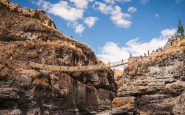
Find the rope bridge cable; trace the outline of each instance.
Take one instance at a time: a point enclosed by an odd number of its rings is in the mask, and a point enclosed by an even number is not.
[[[128,64],[128,60],[123,60],[119,61],[113,62],[110,63],[110,67],[115,67],[123,65]]]
[[[108,66],[104,64],[91,65],[83,66],[60,66],[50,65],[37,63],[33,62],[29,62],[29,65],[34,68],[45,69],[43,70],[54,71],[58,71],[69,72],[80,71],[84,71],[97,70],[104,69],[110,67],[114,67],[127,64],[128,62],[121,60],[123,61],[118,61],[121,63],[115,62],[117,63],[110,63]]]

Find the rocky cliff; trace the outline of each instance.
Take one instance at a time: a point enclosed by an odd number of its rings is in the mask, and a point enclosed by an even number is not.
[[[8,0],[0,0],[0,114],[3,115],[48,115],[64,115],[62,114],[69,115],[74,114],[74,108],[78,108],[80,114],[85,114],[96,113],[97,109],[99,111],[110,108],[111,102],[115,95],[116,89],[116,85],[113,78],[113,73],[109,68],[95,71],[73,72],[47,71],[30,67],[28,63],[30,61],[43,64],[68,66],[89,65],[93,65],[101,63],[97,59],[94,53],[87,45],[80,43],[58,31],[56,28],[54,23],[48,15],[43,10],[34,10],[22,8],[17,4],[13,4]]]
[[[169,45],[160,51],[151,53],[151,55],[143,57],[133,57],[129,59],[129,63],[127,68],[125,68],[124,73],[122,77],[122,84],[119,84],[117,94],[118,97],[113,100],[112,105],[113,109],[113,113],[126,114],[130,114],[153,115],[185,115],[185,104],[184,106],[185,100],[185,37],[180,38],[176,38],[175,40],[171,41]]]

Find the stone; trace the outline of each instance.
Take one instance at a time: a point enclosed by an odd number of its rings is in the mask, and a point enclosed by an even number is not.
[[[0,91],[0,99],[3,100],[18,100],[19,98],[19,96],[17,90],[19,89],[13,88],[2,88],[1,86]]]
[[[112,102],[112,109],[113,113],[118,113],[127,112],[131,112],[135,110],[136,103],[135,102],[135,97],[116,97]]]
[[[185,110],[185,103],[184,105],[185,99],[185,93],[183,93],[183,94],[176,98],[174,101],[175,107],[174,105],[173,110],[174,114],[179,115],[183,115]]]
[[[88,46],[73,39],[58,31],[52,19],[42,10],[35,10],[27,8],[22,8],[18,5],[7,0],[0,0],[0,24],[0,112],[6,112],[11,115],[13,110],[17,114],[29,115],[42,114],[60,115],[62,114],[69,115],[74,114],[75,110],[79,110],[79,114],[88,114],[93,111],[98,112],[111,108],[111,102],[115,95],[116,87],[113,76],[114,73],[109,69],[96,70],[85,72],[72,72],[50,71],[46,71],[45,68],[39,69],[39,68],[30,66],[31,62],[42,64],[45,66],[49,65],[68,66],[93,65],[100,64],[94,52]],[[103,92],[105,96],[100,96]],[[101,104],[102,108],[98,108]]]
[[[14,109],[10,110],[0,110],[0,114],[3,115],[21,115],[22,114],[21,110],[17,109]]]
[[[185,89],[184,74],[184,70],[185,56],[183,52],[185,51],[184,45],[185,45],[183,40],[181,41],[177,39],[173,44],[173,47],[166,47],[161,51],[153,53],[146,57],[133,57],[129,60],[128,67],[124,71],[122,82],[122,85],[118,85],[117,96],[119,96],[115,98],[112,103],[113,109],[112,108],[113,113],[128,114],[131,112],[143,115],[161,115],[159,114],[168,115],[176,114],[179,115],[184,115],[184,95]],[[131,97],[135,98],[134,105],[131,109],[126,108],[124,103],[123,105],[120,100],[123,98],[127,98]],[[133,100],[126,99],[130,102]],[[176,41],[179,44],[175,44]]]
[[[105,110],[107,111],[100,112],[94,115],[112,115],[112,111],[110,110]]]

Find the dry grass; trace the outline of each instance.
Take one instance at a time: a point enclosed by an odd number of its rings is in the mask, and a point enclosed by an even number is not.
[[[161,57],[161,58],[169,55],[173,55],[178,52],[183,51],[185,50],[185,39],[180,39],[182,40],[176,40],[173,42],[173,46],[171,47],[167,47],[169,48],[164,49],[160,52],[153,53],[152,55],[149,56],[153,59],[157,59],[155,58]]]
[[[82,50],[81,49],[76,47],[75,45],[70,42],[66,41],[57,40],[53,41],[49,41],[43,44],[46,45],[47,45],[52,48],[53,47],[58,48],[62,47],[68,49],[74,50],[77,51],[77,52],[82,54]]]
[[[143,63],[148,63],[152,64],[156,62],[160,59],[164,59],[168,57],[169,56],[175,55],[176,53],[185,51],[185,37],[182,39],[178,39],[174,40],[172,44],[174,45],[171,46],[166,48],[161,51],[157,52],[153,52],[151,55],[144,57],[139,58],[137,57],[134,58],[129,60],[129,63],[127,69],[126,67],[124,71],[126,72],[133,71],[131,70],[135,69],[136,66],[138,66]]]
[[[57,42],[53,44],[55,44],[55,46],[57,44],[58,46],[60,44],[63,44],[61,45],[67,47],[69,44],[69,47],[67,48],[72,49],[74,50],[76,47],[77,50],[81,50],[75,46],[80,46],[80,47],[85,49],[89,49],[91,48],[87,45],[83,43],[80,43],[74,39],[64,34],[59,32],[58,30],[44,24],[38,20],[36,19],[34,19],[35,22],[40,23],[41,23],[41,25],[47,28],[56,32],[60,33],[60,37],[63,38],[63,37],[67,40],[65,41],[58,40],[54,42]],[[65,42],[63,43],[60,42]],[[58,44],[57,43],[59,43],[59,44]]]

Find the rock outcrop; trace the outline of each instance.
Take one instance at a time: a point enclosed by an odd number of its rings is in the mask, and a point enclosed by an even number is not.
[[[185,38],[178,38],[172,42],[172,44],[157,52],[153,52],[151,55],[143,57],[133,57],[129,59],[129,63],[127,68],[125,68],[124,73],[122,80],[123,84],[118,86],[119,87],[117,93],[118,97],[114,99],[112,103],[113,107],[113,113],[123,113],[127,114],[129,113],[133,114],[150,115],[184,115],[185,113],[184,106],[185,100],[185,78],[184,80],[185,74]]]
[[[56,27],[54,23],[50,17],[42,10],[38,9],[39,10],[34,10],[26,8],[21,8],[19,4],[15,4],[10,2],[10,0],[1,0],[0,7],[0,9],[6,12],[7,11],[16,12],[21,14],[19,15],[22,15],[24,17],[29,17],[34,18],[38,20],[43,24],[46,26],[50,27],[51,28],[56,29]],[[4,15],[3,11],[1,14],[2,15]]]
[[[22,8],[18,5],[12,3],[8,0],[0,0],[0,114],[3,115],[42,115],[63,115],[61,114],[69,115],[73,114],[75,108],[78,108],[80,114],[90,114],[91,112],[96,113],[97,109],[99,111],[110,108],[112,99],[115,97],[116,85],[113,78],[114,74],[109,68],[95,71],[77,72],[69,72],[51,71],[39,70],[39,69],[30,67],[28,63],[30,61],[43,64],[68,66],[89,65],[94,65],[100,63],[91,49],[87,45],[80,43],[58,31],[50,17],[42,10],[34,10]]]

